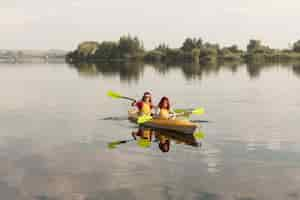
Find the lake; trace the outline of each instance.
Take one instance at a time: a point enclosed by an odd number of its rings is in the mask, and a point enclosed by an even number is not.
[[[226,64],[219,66],[173,65],[132,63],[122,64],[91,64],[71,65],[64,63],[34,63],[10,64],[0,63],[0,189],[1,199],[16,199],[57,200],[140,199],[255,200],[264,199],[280,200],[285,199],[300,199],[300,70],[299,65],[285,64],[252,65],[240,64]],[[203,139],[187,138],[153,130],[152,140],[146,146],[141,144],[141,133],[146,132],[127,120],[127,111],[130,107],[130,101],[112,99],[106,96],[108,90],[116,91],[127,96],[140,99],[144,91],[151,91],[156,104],[162,96],[169,96],[173,108],[186,108],[205,107],[206,113],[200,116],[194,115],[191,120],[202,120],[200,131],[206,135]],[[167,149],[161,146],[162,140],[170,142]]]

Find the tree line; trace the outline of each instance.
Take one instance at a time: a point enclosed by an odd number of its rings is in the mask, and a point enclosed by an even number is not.
[[[77,62],[94,61],[125,61],[138,60],[150,62],[162,62],[173,63],[177,62],[190,63],[201,63],[218,62],[219,60],[240,61],[284,61],[294,59],[300,60],[300,40],[294,43],[291,49],[274,49],[261,43],[259,40],[250,40],[245,52],[236,45],[222,47],[218,44],[208,42],[204,42],[201,38],[186,38],[179,48],[171,48],[167,45],[163,43],[151,50],[146,51],[141,40],[137,37],[132,37],[131,35],[121,36],[117,42],[111,41],[104,41],[100,43],[95,41],[87,41],[80,43],[74,51],[68,53],[66,57],[67,61],[75,63]]]

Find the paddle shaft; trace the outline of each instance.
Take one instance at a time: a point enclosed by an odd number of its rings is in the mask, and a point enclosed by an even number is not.
[[[128,100],[135,102],[136,100],[132,98],[124,96],[121,96],[120,98]]]
[[[173,112],[175,113],[172,113],[172,115],[177,116],[175,117],[180,116],[189,115],[193,114],[192,111],[186,111],[188,112],[177,113]]]

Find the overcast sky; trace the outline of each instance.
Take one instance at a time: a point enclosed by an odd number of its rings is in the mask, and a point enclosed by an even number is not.
[[[287,48],[288,44],[300,38],[300,0],[187,0],[183,1],[171,0],[77,0],[0,0],[0,49],[43,49],[56,48],[69,50],[75,48],[80,41],[89,40],[117,40],[121,34],[131,33],[142,39],[147,49],[151,48],[164,41],[172,47],[178,47],[186,37],[200,37],[211,42],[217,42],[222,45],[237,44],[244,48],[250,38],[256,38],[275,48]]]

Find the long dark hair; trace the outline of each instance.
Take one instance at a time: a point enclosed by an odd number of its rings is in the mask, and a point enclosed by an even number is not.
[[[152,104],[152,97],[150,92],[145,92],[142,98],[142,101],[145,102],[146,98],[146,96],[149,96],[150,99],[149,100],[150,104]]]
[[[170,107],[170,102],[168,98],[169,97],[164,97],[166,96],[162,97],[158,105],[159,108],[162,108],[163,107],[163,103],[165,99],[167,102],[167,108],[169,111]]]

